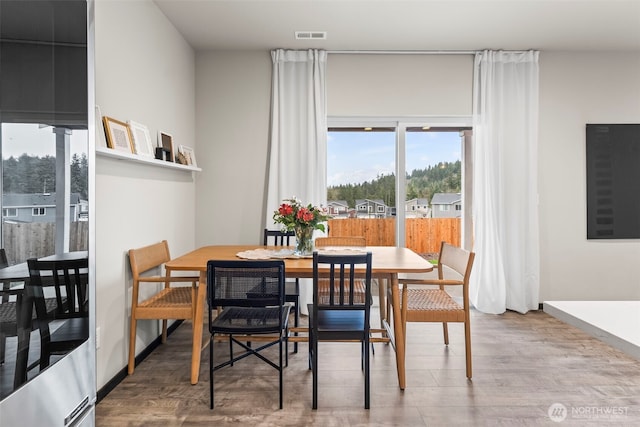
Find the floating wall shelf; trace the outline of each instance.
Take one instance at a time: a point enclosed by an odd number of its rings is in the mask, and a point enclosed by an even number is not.
[[[203,170],[197,167],[159,160],[154,158],[142,156],[114,150],[114,149],[102,147],[96,147],[96,154],[102,156],[121,160],[125,160],[155,166],[175,169],[190,172],[199,172]]]

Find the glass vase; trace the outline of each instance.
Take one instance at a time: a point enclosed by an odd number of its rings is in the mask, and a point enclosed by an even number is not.
[[[312,238],[314,230],[312,227],[295,226],[296,243],[296,247],[293,253],[298,256],[308,256],[312,255],[313,249],[313,240]]]

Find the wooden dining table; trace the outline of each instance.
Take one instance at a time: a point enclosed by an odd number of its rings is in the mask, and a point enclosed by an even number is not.
[[[401,320],[398,274],[403,273],[419,273],[433,271],[433,265],[421,256],[407,248],[388,246],[369,246],[357,248],[372,253],[372,276],[378,279],[384,279],[390,288],[391,292],[391,304],[398,309],[392,310],[393,316],[392,323],[384,315],[382,321],[396,352],[396,361],[398,378],[400,389],[404,390],[406,382],[405,373],[405,338]],[[248,245],[212,245],[202,247],[169,261],[165,264],[166,274],[171,276],[178,272],[199,272],[200,279],[198,285],[197,300],[194,319],[203,319],[206,301],[207,261],[212,260],[236,260],[241,258],[236,254],[259,249],[265,249],[271,251],[275,254],[282,254],[283,247]],[[203,333],[203,321],[194,321],[192,326],[193,340],[191,368],[191,384],[197,384],[199,375],[201,355],[203,347],[202,337]],[[311,278],[313,270],[312,258],[284,258],[286,278]],[[382,299],[380,303],[381,311],[383,307]],[[384,296],[384,291],[380,291],[380,295]]]

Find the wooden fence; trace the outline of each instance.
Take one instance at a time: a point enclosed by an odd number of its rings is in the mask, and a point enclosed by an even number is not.
[[[420,253],[438,253],[441,241],[446,241],[456,246],[461,246],[461,218],[406,218],[406,247]],[[348,219],[333,219],[328,221],[330,236],[364,236],[368,246],[395,246],[395,218],[369,219],[350,218]]]
[[[17,224],[7,223],[3,223],[3,228],[4,240],[3,244],[10,264],[15,264],[23,262],[32,257],[39,257],[51,255],[55,253],[55,223],[51,222],[44,222],[42,223],[21,223]],[[81,221],[79,222],[72,222],[70,228],[70,237],[69,250],[72,251],[88,250],[88,221]]]

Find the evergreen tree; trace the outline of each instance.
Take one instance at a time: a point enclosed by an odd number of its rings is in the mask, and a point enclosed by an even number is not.
[[[428,166],[424,169],[414,170],[406,176],[407,192],[407,200],[418,198],[425,198],[430,202],[434,194],[439,192],[452,193],[461,193],[461,161],[454,162],[441,162],[435,165]],[[329,187],[327,193],[328,200],[346,200],[349,207],[355,207],[355,199],[382,199],[387,206],[395,207],[395,174],[378,175],[375,180],[365,182],[358,184],[348,184]]]
[[[56,157],[47,155],[43,157],[33,156],[24,153],[19,158],[11,157],[3,160],[3,193],[29,194],[55,192],[56,188]],[[79,193],[81,198],[86,200],[88,196],[88,159],[84,152],[82,155],[73,154],[70,165],[71,187],[71,193]]]

